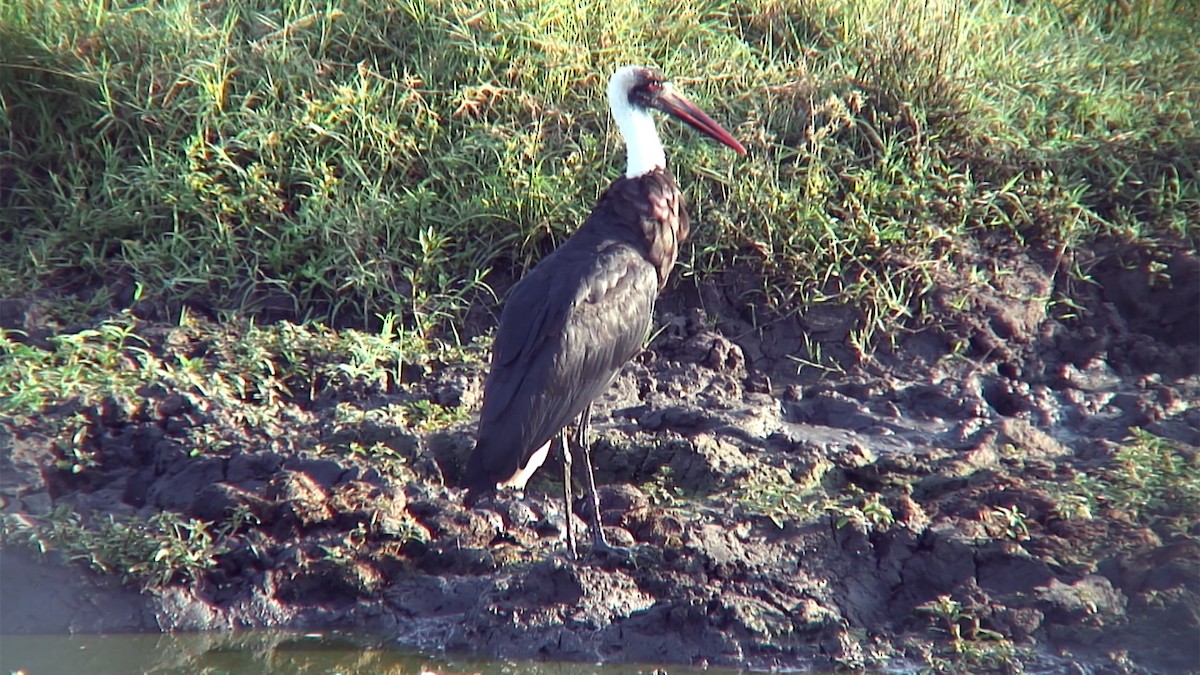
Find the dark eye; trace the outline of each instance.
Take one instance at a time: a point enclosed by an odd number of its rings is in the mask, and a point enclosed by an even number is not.
[[[651,107],[654,101],[662,91],[663,87],[661,81],[648,81],[640,84],[632,88],[629,94],[629,99],[631,103],[641,107]]]

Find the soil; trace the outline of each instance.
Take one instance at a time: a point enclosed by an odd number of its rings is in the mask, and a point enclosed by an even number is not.
[[[782,667],[858,668],[902,664],[1008,671],[1078,662],[1076,672],[1200,671],[1200,551],[1195,527],[1181,534],[1105,503],[1079,514],[1079,492],[1140,427],[1175,443],[1194,468],[1200,443],[1200,260],[1191,248],[1148,251],[1114,244],[1073,254],[981,240],[961,243],[960,267],[1005,270],[981,284],[947,272],[921,299],[934,320],[923,326],[888,326],[890,336],[869,357],[854,350],[847,337],[862,318],[856,308],[819,305],[756,325],[737,269],[696,289],[676,287],[659,302],[660,336],[625,369],[592,415],[605,532],[613,543],[632,547],[630,555],[574,561],[566,556],[558,468],[549,462],[524,495],[502,495],[468,510],[456,485],[474,434],[470,421],[429,433],[363,424],[356,442],[383,442],[405,469],[392,471],[363,453],[319,454],[340,404],[371,410],[417,391],[438,404],[477,407],[485,366],[448,365],[408,373],[404,392],[325,391],[312,399],[283,402],[278,418],[251,431],[238,411],[205,407],[194,392],[146,390],[142,401],[91,412],[98,422],[88,439],[97,465],[77,475],[55,467],[56,449],[34,419],[12,419],[0,428],[0,499],[7,515],[36,518],[63,504],[81,513],[148,516],[163,511],[219,522],[240,505],[252,514],[210,569],[143,589],[13,545],[0,550],[0,632],[223,631],[248,627],[365,628],[390,631],[406,646],[478,652],[495,657]],[[37,330],[36,302],[5,300],[3,324]],[[571,526],[586,543],[588,510],[581,499]],[[146,321],[141,334],[169,339],[171,326]],[[1091,284],[1065,274],[1068,265],[1090,271]],[[193,453],[201,437],[217,450]]]

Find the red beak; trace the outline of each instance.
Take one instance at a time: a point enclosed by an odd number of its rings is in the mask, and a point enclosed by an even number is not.
[[[660,93],[654,97],[651,103],[654,107],[681,120],[689,125],[732,149],[741,155],[745,155],[747,151],[742,144],[738,141],[727,131],[689,100],[669,86],[664,86]]]

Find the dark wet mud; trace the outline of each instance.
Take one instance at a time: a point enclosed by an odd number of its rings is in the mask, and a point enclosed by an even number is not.
[[[0,632],[363,628],[388,631],[402,644],[503,657],[778,667],[869,668],[906,664],[935,669],[1012,672],[1079,661],[1081,672],[1186,672],[1200,668],[1200,528],[1187,476],[1200,476],[1200,264],[1194,251],[1109,250],[1085,260],[1092,284],[1068,280],[1061,253],[979,244],[963,252],[964,266],[1003,259],[1006,272],[980,284],[947,274],[922,299],[937,322],[888,329],[892,337],[866,356],[847,339],[862,319],[853,307],[819,307],[764,322],[749,309],[735,272],[699,289],[677,289],[659,305],[662,330],[649,349],[626,367],[593,416],[603,524],[611,542],[634,548],[630,558],[572,561],[563,554],[566,526],[586,538],[585,503],[564,523],[557,466],[547,465],[524,495],[499,497],[467,510],[455,485],[473,439],[470,420],[422,434],[368,416],[415,391],[442,406],[477,406],[483,366],[455,365],[412,373],[403,392],[326,391],[311,399],[283,402],[269,420],[247,423],[245,412],[208,405],[193,392],[146,390],[141,400],[89,411],[94,466],[78,474],[56,468],[56,449],[33,418],[11,419],[0,432],[0,490],[6,515],[38,519],[62,504],[93,517],[171,512],[215,523],[244,514],[213,565],[146,590],[10,544],[0,551]],[[331,445],[370,447],[378,442],[387,454],[323,452]],[[349,427],[338,422],[350,407],[366,421]],[[1137,466],[1129,447],[1142,452],[1159,473]],[[159,347],[182,338],[163,326]]]

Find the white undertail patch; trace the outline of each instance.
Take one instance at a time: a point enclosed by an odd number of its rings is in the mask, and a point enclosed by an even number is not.
[[[546,460],[551,447],[551,441],[546,441],[543,445],[532,454],[529,460],[524,467],[519,468],[517,473],[507,481],[497,483],[497,489],[508,487],[523,490],[530,479],[540,466],[542,466]]]

